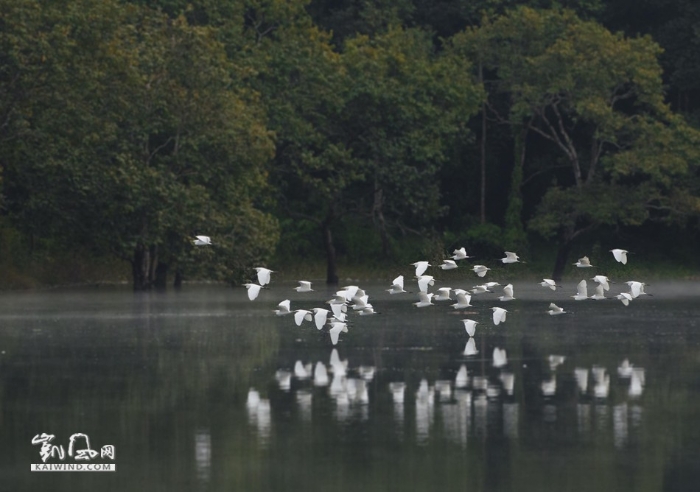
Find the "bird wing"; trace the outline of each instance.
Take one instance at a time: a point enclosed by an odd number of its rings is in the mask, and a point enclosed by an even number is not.
[[[261,286],[256,284],[249,283],[245,285],[248,290],[247,293],[250,300],[252,301],[256,299],[257,298],[261,288]]]
[[[395,285],[396,286],[400,287],[400,290],[403,290],[404,286],[404,279],[403,275],[400,275],[394,279],[392,285],[392,289]]]
[[[428,286],[433,279],[433,277],[431,276],[422,276],[418,278],[418,282],[419,290],[424,293],[427,292]]]
[[[577,286],[577,293],[578,295],[583,297],[587,297],[587,284],[586,280],[581,280]]]
[[[305,310],[297,310],[294,315],[294,319],[297,326],[301,326],[301,325],[307,314],[309,314],[309,311]]]
[[[513,297],[513,285],[511,284],[507,284],[503,289],[503,290],[507,297]]]
[[[270,281],[270,275],[272,271],[265,268],[259,267],[255,270],[257,270],[257,275],[259,282],[261,286],[268,284]]]
[[[328,313],[329,311],[325,309],[319,308],[315,308],[314,321],[318,330],[322,329],[326,322]]]
[[[595,295],[599,297],[604,297],[604,284],[600,283],[602,284],[600,284],[596,286]]]
[[[291,311],[290,306],[290,300],[284,300],[278,304],[278,307],[284,312],[289,312]]]
[[[427,269],[429,265],[427,261],[421,261],[411,264],[416,267],[416,271],[415,273],[416,277],[419,277],[423,275],[423,274]]]

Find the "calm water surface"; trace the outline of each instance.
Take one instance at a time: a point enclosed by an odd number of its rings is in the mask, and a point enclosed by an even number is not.
[[[293,309],[325,306],[331,290],[298,295],[289,284],[274,284],[252,303],[241,288],[189,286],[178,292],[135,294],[126,289],[1,294],[0,304],[0,491],[34,490],[253,491],[318,490],[349,491],[426,490],[512,491],[696,491],[700,480],[700,287],[694,283],[658,283],[646,289],[650,294],[625,307],[617,300],[573,302],[574,281],[555,293],[528,282],[515,282],[515,301],[500,304],[492,293],[473,297],[473,310],[457,313],[447,303],[423,309],[413,308],[414,294],[388,296],[385,285],[364,285],[379,315],[355,317],[335,348],[325,330],[320,332],[309,322],[298,328],[291,317],[278,317],[271,313],[281,299],[291,298]],[[117,464],[115,473],[31,473],[30,464],[42,463],[39,445],[32,445],[32,437],[47,433],[67,452],[71,434],[88,434],[92,450],[114,445],[115,459],[97,457],[92,462]],[[506,323],[493,326],[490,307],[500,305],[509,309]],[[471,343],[459,319],[466,316],[481,322]],[[551,300],[574,313],[553,318],[545,313]],[[46,463],[75,463],[74,458],[53,456]],[[506,356],[494,358],[496,348]]]

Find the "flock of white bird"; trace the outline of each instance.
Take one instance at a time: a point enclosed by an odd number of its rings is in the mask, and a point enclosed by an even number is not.
[[[293,310],[289,299],[282,300],[274,311],[277,316],[292,315],[297,326],[301,326],[305,321],[313,322],[319,331],[328,326],[332,345],[337,344],[341,332],[348,332],[348,313],[353,312],[363,316],[376,314],[366,291],[357,285],[348,285],[337,291],[334,297],[326,302],[329,308],[317,307],[310,310],[302,309]],[[434,302],[444,302],[455,301],[450,307],[460,310],[475,307],[471,304],[472,296],[485,293],[494,293],[494,289],[502,284],[493,281],[473,286],[471,290],[447,287],[439,287],[432,293],[429,289],[435,285],[435,276],[425,274],[432,265],[427,261],[418,261],[411,264],[415,269],[415,278],[418,290],[418,300],[412,304],[418,308],[434,306]],[[644,290],[646,283],[631,280],[626,282],[629,292],[621,292],[613,297],[606,296],[611,282],[606,275],[596,275],[590,279],[597,284],[593,295],[588,296],[588,287],[586,278],[578,282],[576,294],[570,296],[576,301],[589,300],[619,299],[626,307],[633,300],[642,295],[649,295]],[[271,282],[271,274],[275,272],[265,267],[255,267],[258,283],[249,282],[245,284],[250,301],[255,300],[263,288]],[[442,270],[453,270],[459,267],[458,262],[471,258],[463,247],[454,250],[450,257],[436,267]],[[404,275],[398,275],[386,291],[393,295],[411,293],[405,290]],[[492,306],[492,319],[495,326],[506,322],[508,310],[500,306]],[[509,283],[502,287],[503,294],[497,298],[501,303],[515,300],[513,283]],[[468,336],[473,338],[478,321],[467,318],[461,320]],[[524,263],[515,252],[505,252],[505,256],[499,260],[503,264]],[[609,250],[618,262],[626,265],[628,252],[622,249]],[[483,265],[474,265],[469,269],[480,278],[484,278],[491,269]],[[563,308],[552,302],[546,312],[554,316],[568,313]],[[310,281],[300,280],[295,290],[301,293],[313,291]],[[594,267],[587,256],[578,259],[574,265],[582,269]],[[554,280],[546,278],[539,284],[543,287],[556,291],[559,287]],[[194,245],[208,245],[213,244],[208,236],[197,236]]]

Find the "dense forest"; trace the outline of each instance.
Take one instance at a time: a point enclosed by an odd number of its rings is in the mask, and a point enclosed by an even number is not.
[[[170,279],[204,278],[237,282],[249,276],[252,266],[289,264],[308,258],[325,258],[327,283],[337,283],[341,263],[396,264],[439,257],[459,246],[486,257],[511,249],[523,256],[545,256],[555,279],[560,279],[580,243],[600,249],[667,248],[672,255],[700,238],[700,3],[690,0],[470,0],[338,0],[0,0],[0,265],[6,272],[71,249],[86,258],[115,258],[130,265],[135,290],[163,287]],[[192,239],[200,233],[212,237],[212,247],[194,247]]]

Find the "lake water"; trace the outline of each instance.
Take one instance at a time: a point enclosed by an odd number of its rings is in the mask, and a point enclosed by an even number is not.
[[[36,490],[165,491],[384,491],[391,490],[548,491],[696,491],[700,482],[700,292],[697,283],[656,283],[626,308],[617,300],[574,302],[575,281],[555,293],[528,282],[515,282],[515,301],[500,304],[492,293],[473,296],[471,310],[456,313],[447,302],[419,310],[411,305],[416,294],[387,295],[388,285],[363,285],[379,315],[352,316],[349,330],[334,347],[328,334],[307,323],[298,328],[290,316],[278,317],[271,311],[287,297],[295,308],[323,307],[333,291],[314,285],[316,292],[301,294],[274,282],[251,303],[244,290],[215,286],[187,286],[180,291],[139,294],[119,288],[0,294],[0,491]],[[63,446],[63,460],[56,449],[46,463],[80,463],[68,455],[69,438],[76,433],[88,435],[93,451],[112,444],[115,454],[81,462],[116,464],[116,473],[31,473],[31,464],[41,463],[41,434],[54,435],[51,445]],[[507,322],[494,327],[490,307],[499,305],[508,309]],[[472,343],[459,320],[466,316],[479,321]],[[554,317],[545,313],[551,300],[572,313]],[[494,359],[494,349],[505,351],[505,359]],[[74,450],[85,448],[84,438],[78,438]],[[623,290],[617,283],[610,293]]]

